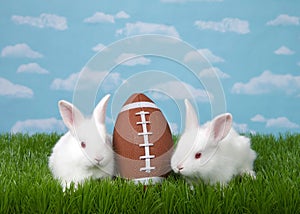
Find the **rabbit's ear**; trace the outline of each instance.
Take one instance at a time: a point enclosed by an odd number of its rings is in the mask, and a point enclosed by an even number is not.
[[[185,131],[187,131],[195,129],[199,126],[198,118],[196,113],[192,105],[188,100],[189,99],[185,99],[185,106],[186,110],[185,127]]]
[[[104,139],[106,139],[106,130],[105,126],[106,112],[107,104],[110,97],[110,94],[107,94],[107,95],[103,97],[99,103],[98,103],[93,112],[93,116],[97,127],[99,131],[103,138]]]
[[[80,111],[72,104],[66,101],[62,100],[58,103],[60,113],[62,117],[64,123],[68,128],[70,131],[74,131],[75,127],[75,124],[79,124],[84,118]]]
[[[211,124],[212,136],[214,138],[214,142],[217,143],[225,138],[228,134],[231,129],[232,125],[232,115],[228,113],[226,113],[217,117],[213,120]]]

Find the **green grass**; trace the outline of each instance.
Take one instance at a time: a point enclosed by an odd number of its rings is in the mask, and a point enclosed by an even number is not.
[[[258,178],[254,180],[248,177],[236,177],[223,189],[201,183],[195,187],[193,192],[188,185],[181,177],[173,174],[164,182],[160,185],[149,186],[145,190],[142,185],[135,185],[122,179],[87,182],[76,191],[70,190],[63,193],[57,181],[53,179],[47,165],[48,157],[55,142],[59,139],[59,135],[53,134],[38,134],[31,136],[18,134],[14,135],[8,134],[1,134],[0,139],[0,213],[265,213],[300,213],[300,134],[287,134],[276,137],[269,135],[250,135],[253,149],[257,151],[258,157],[255,163],[255,169]]]

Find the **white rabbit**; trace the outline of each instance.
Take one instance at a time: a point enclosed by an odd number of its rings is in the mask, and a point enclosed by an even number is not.
[[[66,134],[61,137],[54,147],[51,155],[49,159],[49,167],[55,179],[59,179],[64,190],[70,187],[70,185],[73,181],[75,188],[87,179],[92,178],[96,179],[110,177],[114,174],[114,158],[110,140],[106,133],[105,119],[107,102],[108,102],[110,95],[106,95],[95,108],[91,118],[85,118],[79,110],[74,106],[66,101],[59,101],[58,105],[63,121],[69,130]]]
[[[243,174],[247,174],[255,178],[255,173],[253,170],[253,163],[256,158],[256,153],[250,148],[250,139],[244,136],[240,136],[232,127],[232,118],[231,114],[227,113],[217,116],[211,121],[201,126],[199,126],[196,112],[188,100],[185,100],[186,114],[185,130],[180,138],[175,151],[171,159],[171,165],[174,172],[182,174],[190,184],[198,181],[200,179],[207,183],[214,184],[219,183],[223,185],[227,184],[235,175]]]

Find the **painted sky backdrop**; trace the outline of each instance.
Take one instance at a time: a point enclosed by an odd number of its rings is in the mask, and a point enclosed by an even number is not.
[[[145,34],[160,34],[178,38],[191,45],[210,61],[222,84],[226,98],[227,110],[233,114],[236,129],[242,132],[273,133],[284,132],[298,132],[300,128],[300,4],[298,0],[249,0],[245,1],[235,0],[201,0],[103,1],[96,0],[82,1],[42,1],[38,0],[18,1],[14,0],[8,1],[0,0],[0,132],[61,132],[66,130],[58,112],[57,103],[61,98],[72,102],[73,90],[81,70],[97,52],[115,42],[131,36]],[[115,70],[107,85],[112,86],[105,89],[107,93],[114,93],[114,89],[126,80],[129,71],[133,73],[158,67],[155,63],[163,64],[163,70],[175,74],[177,67],[170,62],[162,61],[149,57],[139,57],[120,66]],[[174,132],[181,132],[181,119],[177,117],[174,104],[161,96],[154,96],[153,99],[164,112]],[[202,89],[191,81],[183,79],[188,88],[198,97],[197,102],[198,109],[207,109],[208,101],[201,99]],[[209,112],[200,114],[201,123],[211,119]],[[113,117],[107,114],[107,122],[110,132],[113,125]],[[169,89],[176,91],[179,88],[169,83]],[[123,58],[131,54],[124,50]],[[193,60],[191,54],[187,60]],[[178,99],[182,99],[178,91]],[[200,75],[207,75],[203,71]]]

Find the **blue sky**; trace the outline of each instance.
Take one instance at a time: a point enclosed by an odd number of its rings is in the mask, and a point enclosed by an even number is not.
[[[74,88],[80,72],[98,51],[116,42],[132,36],[144,34],[159,34],[175,37],[191,45],[208,59],[220,79],[225,94],[227,110],[233,114],[236,129],[242,132],[271,133],[286,132],[298,132],[300,127],[300,3],[296,0],[259,1],[219,0],[186,0],[120,1],[76,1],[42,1],[38,0],[18,1],[6,1],[0,0],[0,24],[1,28],[0,45],[0,132],[61,132],[66,130],[61,121],[57,106],[58,99],[72,101]],[[152,56],[144,56],[118,66],[111,72],[104,89],[99,94],[110,93],[114,96],[117,88],[125,83],[127,79],[143,71],[160,70],[178,77],[195,96],[201,123],[211,119],[210,104],[207,99],[201,99],[203,88],[190,78],[180,75],[181,66],[171,61]],[[149,93],[165,114],[175,134],[182,131],[182,114],[174,102],[159,94]],[[182,103],[183,95],[177,92],[178,88],[176,84],[169,82],[162,88],[178,95],[177,100]],[[108,111],[107,118],[108,131],[112,130],[115,115]],[[119,59],[134,56],[134,54],[124,50]]]

